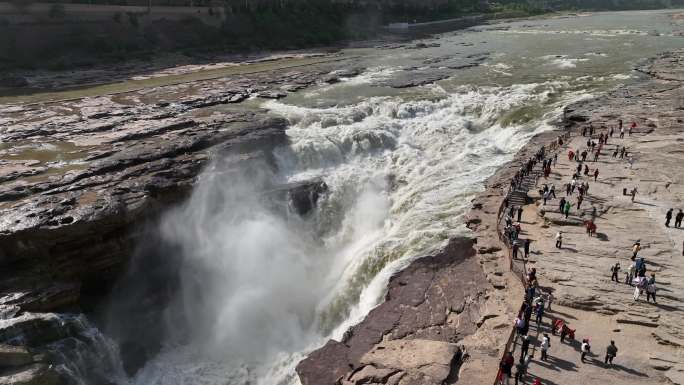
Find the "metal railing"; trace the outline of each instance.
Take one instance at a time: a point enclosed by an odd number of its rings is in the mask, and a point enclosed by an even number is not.
[[[528,286],[526,262],[524,258],[521,260],[513,260],[512,253],[512,246],[507,238],[504,234],[501,224],[503,217],[503,213],[506,208],[502,199],[497,215],[498,215],[496,229],[500,241],[505,245],[508,252],[507,256],[509,264],[509,269],[518,277],[525,288]],[[501,358],[502,361],[508,352],[511,352],[511,348],[515,346],[516,328],[512,327]],[[546,146],[549,153],[555,152],[562,147],[558,142],[558,138]],[[499,385],[502,383],[504,372],[499,368],[493,385]],[[570,138],[572,136],[570,130],[558,136],[563,140],[563,145],[567,145]],[[512,192],[509,188],[505,196],[507,198],[511,197]],[[536,175],[538,180],[539,174]]]

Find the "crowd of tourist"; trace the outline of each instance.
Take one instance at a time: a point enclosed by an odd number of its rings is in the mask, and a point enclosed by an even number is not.
[[[578,163],[570,179],[564,186],[565,195],[558,200],[557,211],[568,220],[574,206],[576,216],[583,220],[589,236],[596,236],[596,226],[597,208],[593,205],[583,211],[582,204],[587,200],[590,187],[589,181],[598,182],[601,172],[596,164],[616,131],[613,127],[609,131],[600,133],[594,141],[596,129],[590,124],[581,129],[581,135],[587,137],[586,147],[578,149],[569,149],[567,154],[569,161]],[[514,378],[516,385],[524,381],[528,367],[534,353],[530,353],[530,339],[529,333],[531,319],[534,314],[539,340],[539,333],[543,328],[543,317],[546,310],[550,310],[551,294],[541,292],[536,277],[536,269],[532,268],[528,271],[525,281],[525,298],[515,320],[515,345],[520,345],[520,354],[516,363],[512,352],[508,352],[500,362],[500,383],[509,384],[509,378]],[[638,301],[642,295],[646,293],[646,301],[656,303],[656,274],[648,271],[648,263],[644,257],[640,255],[641,241],[637,239],[632,246],[631,262],[624,274],[624,284],[634,286],[633,300]],[[519,241],[522,207],[509,207],[507,198],[504,203],[506,208],[504,234],[512,250],[514,260],[518,257],[520,245],[524,245],[525,261],[529,254],[530,240]],[[512,190],[520,187],[524,177],[532,173],[535,165],[541,164],[541,173],[545,178],[549,177],[551,170],[557,163],[557,153],[552,154],[543,147],[522,166],[511,182]],[[563,320],[554,318],[548,328],[554,335],[559,332],[561,344],[567,338],[574,339],[575,330],[571,329]],[[557,199],[555,185],[544,184],[539,190],[539,195],[542,202],[542,215],[549,211],[548,202]],[[674,228],[681,228],[684,217],[684,211],[671,208],[665,213],[665,226],[670,227],[672,219]],[[628,160],[629,168],[633,167],[634,159],[625,145],[616,145],[611,157]],[[551,339],[547,333],[542,333],[539,347],[542,361],[547,361],[551,350]],[[618,351],[615,341],[610,341],[603,361],[606,366],[612,365]],[[587,355],[591,353],[591,341],[585,337],[580,344],[580,362],[584,362]],[[610,269],[612,283],[621,284],[619,274],[622,266],[617,261]],[[563,231],[558,231],[555,236],[557,249],[563,249]],[[625,188],[622,193],[630,196],[633,203],[639,190],[635,186],[629,192]],[[623,140],[625,133],[622,120],[619,120],[617,130]],[[630,137],[637,125],[633,122],[630,126],[628,133]],[[557,147],[563,144],[563,137],[557,137]],[[534,384],[542,384],[541,379],[536,379]],[[517,212],[517,224],[513,221]],[[515,368],[516,372],[514,377],[511,371]],[[590,169],[589,162],[594,164]],[[576,204],[571,203],[574,197]]]

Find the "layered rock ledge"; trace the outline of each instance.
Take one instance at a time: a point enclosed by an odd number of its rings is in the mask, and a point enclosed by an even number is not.
[[[360,69],[338,70],[340,63],[322,63],[298,69],[270,71],[151,88],[119,94],[42,104],[0,106],[0,343],[28,349],[33,360],[20,365],[6,365],[0,356],[0,383],[55,383],[61,378],[42,366],[59,363],[68,352],[89,349],[81,343],[96,344],[102,342],[82,336],[92,334],[87,323],[79,314],[106,296],[125,270],[136,248],[146,236],[145,226],[157,220],[163,211],[187,199],[202,170],[215,160],[221,160],[221,172],[249,170],[250,164],[276,168],[272,155],[273,148],[287,143],[286,120],[240,103],[252,98],[278,98],[316,84],[326,84],[357,75]],[[298,215],[307,215],[327,188],[319,179],[292,185],[271,186],[269,192],[288,202]],[[126,351],[127,356],[145,357],[133,351]],[[145,302],[163,300],[160,295]],[[37,337],[27,341],[28,334]]]

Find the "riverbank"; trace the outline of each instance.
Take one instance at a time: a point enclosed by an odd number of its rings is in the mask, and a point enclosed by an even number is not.
[[[667,207],[682,207],[681,144],[684,115],[679,104],[683,93],[680,63],[684,51],[660,56],[638,70],[646,75],[641,81],[597,98],[570,106],[559,129],[537,135],[508,163],[487,181],[486,190],[475,199],[466,220],[476,244],[459,246],[470,251],[469,263],[477,262],[480,271],[467,273],[487,280],[476,284],[482,290],[468,302],[467,318],[450,319],[452,310],[446,312],[446,321],[422,325],[408,320],[442,319],[444,312],[440,307],[410,305],[411,291],[398,292],[392,289],[397,283],[425,294],[418,303],[432,303],[437,298],[414,284],[420,280],[405,279],[406,271],[420,268],[420,261],[392,279],[386,302],[376,309],[361,323],[351,329],[341,343],[332,341],[300,363],[298,371],[303,384],[389,384],[494,383],[500,359],[507,348],[520,349],[515,343],[508,345],[514,319],[523,297],[523,285],[518,272],[511,271],[510,251],[500,239],[499,211],[512,179],[522,163],[533,157],[540,147],[555,143],[559,135],[569,132],[571,140],[558,150],[559,162],[547,182],[555,184],[558,197],[564,194],[562,183],[568,183],[572,168],[566,156],[567,148],[582,149],[587,138],[577,135],[579,129],[591,123],[598,129],[595,138],[622,119],[626,122],[636,121],[638,129],[624,140],[611,139],[598,164],[600,176],[590,191],[588,201],[599,209],[598,236],[590,238],[585,234],[582,220],[591,210],[585,200],[585,210],[564,221],[548,206],[540,205],[539,194],[532,190],[524,207],[521,236],[532,240],[532,253],[525,265],[515,261],[517,267],[537,268],[542,289],[553,294],[553,311],[548,311],[542,327],[531,329],[533,360],[529,370],[531,378],[540,378],[543,384],[572,385],[584,378],[601,378],[604,383],[618,378],[625,384],[651,383],[655,380],[682,384],[682,346],[680,298],[684,290],[680,283],[682,272],[675,261],[681,254],[682,230],[666,229],[662,223]],[[631,301],[631,286],[610,283],[610,267],[619,259],[624,269],[630,264],[628,258],[633,238],[641,238],[648,249],[647,264],[658,274],[661,293],[659,306]],[[551,318],[561,318],[577,331],[577,339],[590,338],[596,352],[587,364],[580,364],[577,343],[562,344],[553,338],[550,363],[538,361],[540,333],[550,333]],[[607,369],[601,362],[604,350],[611,339],[621,347],[621,363]],[[638,165],[629,169],[625,159],[618,160],[611,157],[615,144],[627,146]],[[637,186],[644,196],[633,204],[622,194],[622,188]],[[566,246],[562,250],[555,249],[554,233],[560,229],[566,234]],[[440,288],[440,269],[427,288]],[[457,273],[447,273],[443,279],[466,281]],[[390,303],[407,302],[404,307],[389,311]],[[377,336],[361,333],[364,338],[355,337],[359,330],[372,330]],[[376,325],[379,318],[388,324],[384,329]],[[395,329],[408,330],[396,337]]]
[[[591,187],[581,209],[577,209],[576,194],[568,199],[575,205],[567,219],[558,212],[558,199],[552,199],[543,205],[538,192],[529,193],[530,203],[524,206],[521,237],[532,240],[532,252],[526,263],[527,268],[536,268],[542,290],[553,295],[553,311],[547,311],[542,326],[531,331],[531,352],[536,355],[529,368],[530,379],[539,378],[543,384],[574,385],[583,378],[592,378],[602,383],[617,381],[626,384],[662,382],[682,384],[683,345],[681,297],[684,292],[681,266],[677,260],[682,258],[683,230],[664,227],[665,213],[669,208],[682,209],[683,178],[681,144],[684,138],[681,124],[684,118],[680,104],[684,91],[679,63],[684,53],[680,51],[660,56],[639,70],[648,76],[636,85],[619,89],[595,100],[570,106],[564,129],[572,135],[548,179],[541,178],[537,186],[555,184],[558,198],[565,195],[565,187],[578,165],[566,157],[569,148],[578,153],[588,146],[580,130],[590,124],[597,128],[592,140],[598,141],[598,135],[614,131],[597,162],[588,162],[590,175],[581,177],[580,181],[588,180]],[[630,263],[631,247],[640,239],[648,268],[647,274],[656,273],[659,290],[658,305],[631,298],[634,288],[623,283]],[[562,344],[552,336],[549,362],[539,361],[539,344],[543,333],[551,334],[552,319],[561,319],[577,332],[577,340],[588,338],[594,350],[585,364],[579,361],[578,342]],[[494,212],[477,215],[477,208],[473,217],[478,221],[489,220],[490,227],[475,226],[478,239],[495,237]],[[502,185],[491,185],[476,204],[497,207],[502,198]],[[605,349],[612,339],[621,350],[614,365],[609,367],[602,362]],[[531,151],[555,141],[556,131],[536,137],[525,147]],[[586,234],[584,223],[596,207],[598,232],[594,238]],[[634,120],[638,128],[620,140],[617,119],[623,119],[626,126]],[[610,280],[611,267],[620,262],[619,284]],[[640,195],[633,202],[621,192],[637,187]],[[555,248],[555,235],[559,230],[565,235],[562,249]],[[616,148],[627,147],[627,158],[612,157]],[[524,150],[513,163],[518,165],[530,156]],[[467,372],[471,367],[480,368],[481,362],[466,363],[462,367]],[[491,356],[487,365],[492,371],[498,364]],[[628,156],[635,160],[633,168],[627,163]],[[592,176],[597,168],[599,172],[595,182]]]

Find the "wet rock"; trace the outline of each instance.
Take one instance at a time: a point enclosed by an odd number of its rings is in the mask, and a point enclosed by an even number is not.
[[[349,348],[347,345],[330,339],[323,347],[313,352],[303,361],[298,364],[296,370],[299,375],[302,385],[315,385],[334,384],[346,374],[354,366],[350,364],[348,356]]]
[[[0,344],[0,368],[13,367],[28,365],[34,361],[32,356],[25,347],[5,345]]]
[[[285,97],[288,95],[284,92],[277,91],[271,90],[267,91],[263,91],[258,93],[257,96],[261,98],[270,99],[280,99]]]
[[[62,339],[69,337],[70,333],[64,324],[63,320],[53,313],[24,313],[23,315],[6,320],[0,320],[0,343],[16,345],[18,344],[33,347],[43,346]]]
[[[435,83],[435,82],[449,78],[451,74],[443,72],[437,72],[435,73],[412,73],[411,76],[401,77],[395,78],[388,81],[386,85],[390,87],[399,89],[404,88],[409,88],[421,86]]]
[[[4,76],[0,76],[0,87],[13,88],[28,87],[29,83],[27,79],[21,76],[15,75],[6,75]]]
[[[46,364],[40,363],[32,364],[32,365],[0,371],[0,384],[5,385],[57,385],[61,384],[60,376],[58,374],[53,368]]]
[[[294,211],[302,217],[312,211],[316,206],[321,195],[328,191],[328,186],[323,180],[318,179],[311,181],[304,182],[294,185],[288,186],[289,194],[289,202]]]
[[[29,312],[50,312],[76,305],[80,297],[80,285],[77,283],[62,283],[56,282],[40,287],[36,287],[0,296],[0,306],[16,306],[19,310]]]

